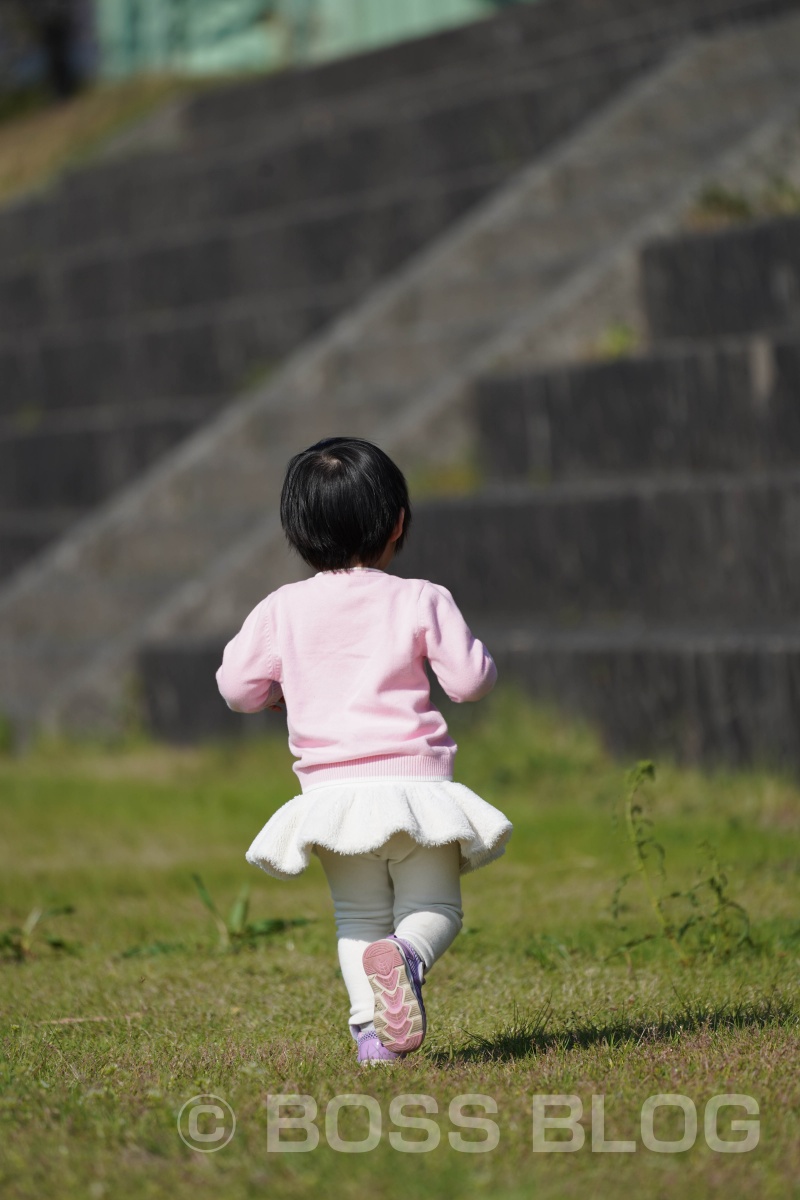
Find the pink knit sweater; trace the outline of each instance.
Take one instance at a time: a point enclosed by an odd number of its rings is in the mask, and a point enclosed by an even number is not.
[[[321,572],[309,579],[284,586],[267,596],[249,615],[239,633],[227,644],[216,679],[222,696],[234,711],[253,713],[275,704],[283,694],[287,708],[290,751],[299,759],[294,766],[303,790],[318,784],[353,778],[451,779],[456,746],[439,711],[431,703],[424,660],[428,660],[448,697],[457,702],[478,700],[491,690],[496,680],[496,665],[484,645],[473,637],[449,591],[427,581],[394,577],[379,569],[357,568],[340,572]]]

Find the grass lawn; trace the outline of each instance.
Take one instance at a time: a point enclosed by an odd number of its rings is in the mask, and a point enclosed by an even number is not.
[[[296,790],[282,738],[182,751],[141,743],[113,748],[52,746],[0,761],[0,936],[38,907],[74,905],[74,911],[41,919],[26,954],[9,933],[0,970],[0,1196],[62,1198],[328,1196],[676,1197],[800,1197],[800,784],[763,773],[702,775],[658,763],[657,779],[640,794],[664,853],[665,877],[659,880],[653,850],[646,860],[654,893],[683,892],[712,875],[717,886],[664,901],[665,918],[677,928],[686,915],[702,917],[675,947],[664,935],[640,874],[624,817],[625,767],[607,758],[592,735],[503,694],[457,713],[458,777],[509,814],[516,828],[505,857],[464,879],[465,930],[425,985],[430,1033],[421,1051],[404,1061],[359,1069],[347,1028],[347,1002],[338,971],[331,905],[318,861],[293,882],[278,882],[244,863],[244,850],[269,815]],[[758,1104],[758,1143],[746,1153],[725,1153],[708,1146],[704,1123],[710,1098],[728,1093],[749,1095]],[[207,1092],[222,1098],[236,1114],[236,1133],[217,1153],[199,1153],[180,1140],[176,1120],[185,1102]],[[584,1145],[572,1153],[532,1149],[534,1096],[573,1095],[582,1101]],[[318,1107],[319,1146],[309,1153],[288,1152],[269,1143],[268,1095],[310,1095]],[[684,1151],[664,1154],[645,1145],[647,1099],[678,1093],[698,1120],[696,1140]],[[249,881],[251,921],[306,919],[260,936],[233,938],[228,948],[191,878],[196,872],[225,914]],[[374,1149],[347,1154],[328,1145],[325,1121],[346,1142],[370,1137],[369,1111],[328,1103],[351,1093],[371,1098]],[[499,1132],[462,1128],[450,1102],[477,1093]],[[605,1138],[634,1142],[633,1152],[593,1152],[592,1095],[605,1098]],[[681,1138],[686,1126],[678,1108],[661,1108],[650,1119],[656,1144]],[[408,1094],[433,1098],[405,1114],[434,1121],[433,1130],[400,1128],[399,1098]],[[721,1109],[719,1138],[741,1139],[730,1123],[746,1112]],[[698,843],[712,842],[728,882],[710,868]],[[426,1152],[404,1152],[392,1142],[436,1141]],[[195,1132],[213,1136],[215,1118],[196,1114]],[[615,888],[631,869],[635,874],[619,894],[620,913],[612,917]],[[563,1146],[571,1132],[553,1130],[542,1136]],[[720,896],[743,906],[716,911]],[[289,1143],[306,1135],[275,1129]],[[460,1110],[486,1119],[481,1106]]]

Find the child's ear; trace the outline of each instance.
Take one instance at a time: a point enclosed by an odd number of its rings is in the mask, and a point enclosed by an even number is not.
[[[400,537],[403,531],[405,516],[405,509],[401,509],[401,512],[395,527],[390,538],[390,542],[396,542]]]

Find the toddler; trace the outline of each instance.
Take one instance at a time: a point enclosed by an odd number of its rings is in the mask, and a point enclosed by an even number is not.
[[[403,473],[379,447],[357,438],[334,437],[322,441],[295,456],[289,464],[281,495],[281,522],[289,543],[316,572],[311,578],[278,588],[258,604],[226,647],[216,681],[231,710],[250,713],[286,705],[289,740],[302,793],[281,806],[256,837],[245,857],[275,878],[300,875],[315,852],[326,874],[333,899],[341,970],[350,1000],[349,1026],[361,1062],[397,1059],[420,1047],[427,1031],[421,988],[427,973],[456,937],[462,923],[460,876],[502,855],[513,827],[502,813],[452,778],[456,746],[440,713],[431,702],[426,659],[452,701],[477,701],[493,688],[497,669],[486,647],[472,635],[450,593],[438,584],[388,575],[385,570],[406,539],[412,519]]]

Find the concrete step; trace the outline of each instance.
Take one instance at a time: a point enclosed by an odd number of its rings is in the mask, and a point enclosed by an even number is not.
[[[64,534],[75,522],[80,513],[73,510],[39,511],[13,511],[0,507],[0,581],[10,576],[20,569],[24,563]]]
[[[76,413],[42,419],[33,429],[11,430],[9,421],[0,425],[0,510],[45,510],[53,508],[81,510],[93,507],[132,480],[200,425],[211,414],[210,406],[194,404],[189,406],[151,406],[143,411],[135,407],[109,406],[102,410]]]
[[[273,324],[293,312],[337,312],[363,294],[377,279],[407,259],[422,238],[432,237],[464,213],[477,198],[477,185],[466,182],[450,191],[419,191],[413,200],[392,199],[324,218],[275,226],[271,221],[239,224],[207,238],[163,241],[139,251],[120,245],[111,253],[66,256],[50,265],[45,275],[32,269],[0,276],[0,354],[12,359],[31,345],[39,357],[42,338],[57,335],[86,338],[92,332],[101,339],[123,329],[127,340],[136,336],[136,323],[182,321],[242,311],[273,314]],[[628,171],[633,186],[615,185],[593,207],[584,200],[544,197],[539,212],[531,212],[476,251],[473,259],[453,265],[453,275],[426,295],[415,320],[448,323],[518,306],[532,280],[544,287],[642,210],[670,176],[666,171],[651,181],[647,195],[629,154]],[[622,162],[591,164],[596,186],[602,177],[622,180]],[[3,364],[6,378],[24,374],[22,367],[12,361]]]
[[[654,339],[716,337],[760,330],[800,329],[800,216],[754,222],[714,232],[659,239],[645,247],[642,258],[642,294],[651,335]]]
[[[495,276],[517,272],[537,262],[539,256],[584,252],[598,239],[608,238],[625,220],[630,221],[654,204],[673,180],[698,172],[720,145],[735,143],[751,125],[753,113],[733,118],[726,115],[726,100],[709,84],[705,99],[706,106],[715,106],[700,129],[686,130],[683,140],[655,137],[661,152],[661,164],[655,164],[651,139],[615,140],[604,155],[593,153],[579,162],[559,164],[536,191],[531,208],[511,214],[471,243],[470,254],[452,265],[447,277],[460,282],[487,276],[490,283]],[[770,86],[766,79],[761,105],[754,111],[765,111],[778,102],[783,91],[780,79]],[[790,84],[786,98],[795,90]]]
[[[800,411],[796,402],[800,385],[800,339],[769,340],[758,338],[722,345],[690,345],[631,358],[487,378],[475,389],[480,454],[488,477],[500,480],[518,479],[541,483],[551,479],[587,479],[619,473],[733,471],[800,465]]]
[[[474,497],[428,502],[416,507],[414,536],[396,567],[403,576],[435,579],[457,595],[464,610],[510,620],[553,619],[567,624],[603,618],[613,622],[636,617],[672,623],[702,621],[761,623],[790,618],[800,607],[800,546],[795,532],[800,506],[800,471],[774,472],[741,476],[627,479],[557,485],[542,489],[493,490]]]
[[[632,45],[592,63],[581,63],[574,71],[554,70],[549,78],[528,72],[516,78],[488,79],[481,89],[470,88],[413,111],[367,109],[359,122],[334,133],[307,134],[287,146],[252,147],[233,158],[230,153],[164,160],[163,156],[149,165],[138,160],[110,164],[67,182],[47,201],[5,221],[0,216],[0,261],[24,260],[33,265],[56,257],[67,247],[149,241],[155,232],[198,230],[271,212],[290,213],[300,205],[337,201],[401,187],[411,178],[419,181],[482,173],[498,184],[653,62],[651,51]],[[20,221],[26,221],[26,240],[18,243]]]
[[[154,229],[212,225],[279,207],[290,210],[311,196],[332,198],[407,179],[441,175],[494,163],[506,175],[642,70],[654,64],[691,31],[771,16],[794,8],[794,0],[685,0],[665,8],[648,0],[632,5],[616,0],[591,12],[579,5],[578,25],[569,25],[561,4],[538,5],[549,13],[550,38],[523,36],[511,15],[481,25],[481,47],[469,67],[438,63],[423,88],[409,78],[393,84],[379,78],[362,88],[356,73],[375,65],[375,55],[338,65],[359,93],[355,106],[307,106],[301,72],[207,93],[190,104],[185,114],[187,129],[224,132],[211,152],[212,135],[196,150],[116,158],[72,174],[52,195],[15,207],[0,216],[0,262],[56,256],[66,247],[150,238]],[[438,54],[436,38],[413,43],[415,55],[428,48]],[[274,109],[265,97],[276,93],[295,99]],[[220,122],[196,114],[227,109],[229,115]]]
[[[557,216],[552,214],[520,224],[508,239],[497,237],[494,246],[471,247],[470,255],[449,263],[437,278],[399,303],[393,313],[396,328],[403,337],[414,336],[416,331],[438,329],[445,335],[454,329],[507,322],[534,305],[553,290],[593,252],[629,222],[641,215],[642,207],[629,199],[627,203],[614,201],[606,207],[600,204],[592,212],[580,205],[566,206]],[[516,256],[510,251],[509,242],[517,246]]]
[[[525,311],[538,305],[590,256],[597,253],[627,226],[637,221],[648,206],[648,198],[641,193],[600,198],[596,203],[565,203],[560,209],[515,222],[512,230],[498,231],[474,245],[458,260],[452,260],[430,284],[399,302],[393,311],[396,328],[404,337],[414,336],[416,331],[437,329],[447,336],[453,330],[512,321]]]
[[[33,597],[26,611],[19,614],[15,627],[15,654],[19,662],[33,661],[37,650],[56,648],[65,659],[72,656],[77,668],[88,644],[87,631],[92,630],[90,639],[109,635],[118,627],[120,620],[135,622],[139,617],[143,606],[157,601],[163,594],[164,581],[160,579],[147,579],[129,572],[118,580],[105,580],[102,588],[93,587],[93,582],[75,577],[65,577],[58,595],[58,604],[63,610],[57,636],[50,635],[54,603],[53,597],[44,595]],[[77,514],[54,510],[41,513],[0,513],[0,539],[22,537],[26,529],[51,537],[57,536],[59,524],[63,527],[66,521],[74,522]]]
[[[713,623],[706,627],[648,627],[641,624],[615,630],[593,628],[570,632],[526,623],[500,629],[479,626],[497,661],[500,681],[515,682],[537,699],[590,722],[602,730],[610,750],[631,760],[663,757],[706,766],[763,767],[797,770],[800,765],[800,742],[796,736],[800,718],[800,625],[752,627],[722,631]],[[187,725],[191,702],[187,690],[183,722]]]
[[[45,270],[34,265],[0,273],[0,338],[11,339],[23,333],[39,337],[44,329],[111,328],[154,315],[223,308],[233,303],[257,305],[260,310],[326,306],[338,312],[467,210],[495,179],[458,176],[423,187],[407,184],[378,195],[364,195],[323,212],[285,212],[280,220],[273,216],[218,222],[213,228],[168,230],[156,226],[142,243],[117,240],[112,247],[68,251],[48,259]]]
[[[207,565],[210,556],[218,553],[251,527],[252,513],[229,509],[222,515],[210,509],[197,514],[191,522],[184,520],[178,530],[170,519],[144,521],[121,542],[110,538],[97,541],[87,559],[87,568],[115,586],[127,585],[135,581],[148,585],[143,594],[152,587],[151,595],[167,595],[170,588],[200,571]]]
[[[221,703],[215,680],[225,642],[220,639],[203,640],[188,638],[144,644],[137,655],[137,673],[143,697],[143,705],[149,729],[157,737],[176,744],[194,744],[210,738],[237,738],[285,732],[285,715],[268,712],[253,714],[244,719]]]
[[[156,314],[135,321],[115,322],[106,327],[79,326],[67,330],[24,333],[0,339],[0,364],[5,376],[17,382],[0,396],[0,416],[4,419],[60,409],[152,401],[153,396],[221,401],[278,365],[292,349],[332,320],[339,308],[327,298],[315,297],[313,301],[266,310],[254,299],[192,309],[185,312]]]
[[[397,177],[386,176],[380,153],[364,153],[363,160],[382,177],[384,192],[379,203],[365,180],[348,167],[344,176],[368,204],[300,220],[291,204],[281,220],[252,217],[265,209],[261,192],[252,210],[241,206],[242,189],[223,172],[234,209],[192,216],[191,204],[202,203],[204,188],[189,178],[179,179],[182,199],[160,196],[166,210],[147,216],[132,184],[123,189],[120,204],[94,191],[72,200],[93,235],[102,229],[103,216],[91,210],[94,204],[114,220],[114,245],[89,252],[59,228],[58,243],[72,248],[48,255],[45,271],[34,263],[0,274],[0,329],[7,339],[32,329],[122,324],[150,315],[245,301],[276,304],[289,291],[308,308],[327,303],[339,310],[473,204],[490,184],[488,175],[478,180],[469,165],[450,163],[456,174],[437,177],[430,191],[407,196],[409,173],[393,141],[389,162]],[[747,66],[747,59],[716,87],[713,106],[699,83],[681,88],[660,113],[650,110],[621,128],[612,151],[579,165],[567,164],[550,181],[550,193],[539,198],[550,208],[516,230],[516,254],[535,257],[540,250],[586,253],[586,245],[575,245],[575,219],[552,211],[566,199],[594,194],[605,180],[604,204],[646,205],[678,171],[697,164],[721,139],[736,136],[766,94],[772,97],[782,65],[768,59]],[[139,243],[132,228],[121,246],[119,215],[126,202],[144,223]],[[687,115],[695,110],[702,90],[706,117],[698,135],[686,134]],[[325,156],[315,153],[299,168],[304,197],[313,192],[312,167]],[[583,231],[587,240],[606,236],[608,224],[599,212]],[[510,109],[497,117],[506,135],[516,124]],[[425,160],[424,146],[413,140],[407,144],[414,161]],[[501,269],[496,242],[481,251]],[[451,129],[441,137],[454,154],[457,139]],[[339,303],[318,291],[340,288]],[[259,187],[248,163],[249,192]],[[179,215],[180,223],[171,233],[169,214]],[[514,230],[503,232],[506,256]],[[479,142],[473,126],[468,145]],[[536,148],[535,141],[525,141],[528,153]],[[489,164],[492,184],[500,178]],[[653,156],[652,144],[659,143],[660,155]],[[167,183],[159,177],[156,191]]]
[[[233,307],[218,322],[205,313],[177,321],[142,321],[106,335],[82,331],[75,336],[49,336],[20,350],[0,353],[0,367],[8,366],[8,376],[19,380],[18,388],[3,395],[0,410],[0,435],[11,428],[20,440],[58,418],[57,429],[74,422],[70,413],[94,409],[100,422],[107,423],[104,411],[118,412],[123,405],[135,412],[143,405],[152,410],[152,396],[166,396],[171,410],[210,415],[220,410],[231,395],[256,378],[269,376],[284,356],[322,321],[322,310],[293,312],[286,308],[281,325],[271,322],[271,313],[245,315]],[[427,381],[450,362],[496,330],[503,318],[490,310],[440,329],[436,324],[384,332],[367,345],[341,344],[324,365],[326,384],[351,394],[342,411],[351,411],[353,404],[371,403],[373,395],[390,392],[399,399],[412,387]]]
[[[454,191],[353,211],[287,229],[261,224],[145,248],[66,258],[49,264],[45,275],[32,268],[0,278],[0,327],[5,333],[5,354],[0,335],[0,360],[15,387],[6,393],[18,410],[44,406],[55,393],[77,404],[107,387],[110,372],[125,396],[147,396],[153,391],[196,392],[202,387],[219,396],[241,384],[253,367],[271,366],[385,274],[476,200],[480,185],[466,184]],[[614,152],[563,166],[539,201],[550,209],[500,232],[458,264],[455,302],[446,281],[421,301],[418,320],[462,327],[465,337],[515,316],[521,306],[532,306],[585,255],[619,230],[627,212],[643,211],[674,173],[701,162],[711,146],[740,132],[736,120],[752,120],[753,96],[742,88],[741,69],[716,92],[716,123],[706,96],[704,127],[656,159],[644,147],[641,127],[667,140],[696,105],[698,84],[677,91],[662,123],[641,119],[614,146]],[[559,202],[577,194],[596,194],[601,179],[616,181],[590,222],[559,211]],[[775,85],[776,70],[758,62],[747,78],[758,79],[760,102]],[[510,287],[503,275],[511,263],[517,274]],[[465,271],[475,279],[470,289],[460,282]],[[482,270],[492,261],[498,284]],[[180,329],[168,328],[178,318]]]
[[[446,371],[449,365],[468,354],[475,346],[487,340],[501,326],[501,320],[489,311],[481,315],[480,319],[440,329],[434,324],[397,332],[394,336],[378,336],[367,345],[345,344],[331,355],[325,365],[323,378],[326,384],[338,397],[339,393],[348,398],[348,411],[357,402],[371,407],[373,394],[384,395],[391,392],[398,396],[401,388],[405,397]]]

